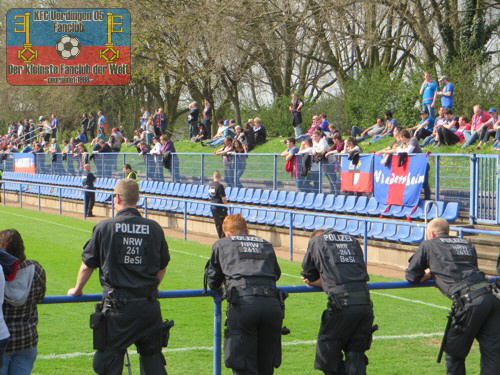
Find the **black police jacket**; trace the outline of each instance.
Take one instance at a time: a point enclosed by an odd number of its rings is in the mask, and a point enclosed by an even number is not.
[[[127,208],[119,211],[115,217],[100,222],[94,227],[92,237],[85,245],[82,255],[83,262],[90,268],[100,268],[100,279],[104,292],[114,289],[121,289],[130,291],[146,289],[154,290],[157,286],[157,273],[168,265],[170,257],[163,230],[157,222],[142,217],[136,208]]]
[[[449,297],[468,286],[486,281],[484,273],[478,269],[477,256],[474,246],[466,240],[455,236],[445,235],[440,235],[432,239],[428,240],[422,242],[417,251],[409,260],[409,265],[406,271],[406,278],[409,282],[416,283],[420,282],[427,268],[429,268],[438,287],[442,293]]]
[[[267,241],[259,237],[243,233],[220,239],[215,242],[212,249],[212,253],[206,268],[206,273],[208,284],[211,289],[219,289],[224,281],[226,288],[242,285],[242,281],[261,280],[268,285],[274,285],[275,281],[279,279],[281,271],[277,261],[273,246]]]
[[[366,283],[369,279],[361,247],[357,239],[349,235],[344,234],[331,230],[326,230],[324,234],[313,238],[309,242],[308,247],[302,263],[303,270],[302,275],[310,281],[315,281],[321,279],[322,286],[327,294],[337,294],[345,292],[349,292],[351,286],[355,284],[366,288]]]

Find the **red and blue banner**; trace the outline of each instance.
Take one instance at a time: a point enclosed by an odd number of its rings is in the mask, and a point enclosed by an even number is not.
[[[26,173],[30,173],[32,174],[36,173],[35,155],[33,154],[21,153],[14,153],[14,172]]]
[[[14,85],[82,86],[87,85],[127,85],[131,77],[131,56],[130,13],[127,9],[113,8],[108,9],[102,8],[32,8],[30,9],[12,9],[7,12],[6,22],[7,34],[7,52],[6,77],[9,84]]]
[[[382,156],[375,156],[374,163],[374,196],[379,203],[393,205],[416,206],[419,201],[422,188],[425,178],[428,161],[426,154],[408,156],[406,163],[398,166],[398,156],[393,154],[390,166],[382,164]]]
[[[347,155],[342,156],[341,167],[341,191],[360,192],[373,192],[373,155],[360,155],[358,163],[355,166],[350,159],[349,161]]]

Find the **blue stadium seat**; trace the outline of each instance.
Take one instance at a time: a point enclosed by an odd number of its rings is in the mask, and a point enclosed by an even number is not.
[[[459,203],[457,202],[448,202],[444,211],[441,217],[446,220],[450,222],[454,221],[458,218],[459,214]]]
[[[414,208],[413,206],[403,206],[403,210],[398,213],[394,213],[393,217],[398,218],[405,218],[409,216],[412,212]]]
[[[205,204],[205,206],[203,212],[203,216],[208,217],[212,217],[212,214],[211,209],[209,204]]]
[[[392,236],[387,236],[385,239],[389,241],[393,241],[404,242],[410,237],[411,229],[410,225],[399,224],[397,228],[397,232]]]
[[[423,241],[425,236],[425,231],[423,227],[413,227],[413,229],[410,236],[409,237],[405,242],[412,243],[419,243]]]
[[[306,194],[304,201],[301,208],[304,209],[310,209],[312,208],[314,204],[315,194],[314,192],[310,192]]]
[[[343,218],[337,218],[335,222],[334,230],[339,232],[343,232],[347,225],[347,220]]]
[[[199,185],[195,184],[188,184],[183,194],[183,197],[190,198],[194,198],[196,197],[196,193]]]
[[[395,235],[397,231],[397,224],[393,224],[392,223],[388,224],[385,224],[384,226],[384,230],[379,234],[374,234],[372,237],[374,238],[381,239],[385,240],[387,237],[391,237]]]
[[[298,208],[302,207],[306,194],[305,192],[298,192],[296,195],[294,202],[289,205],[288,207],[291,208]]]
[[[180,197],[182,197],[188,185],[188,184],[183,183],[181,184],[180,185],[176,195]]]
[[[256,223],[257,221],[257,209],[251,209],[249,210],[249,214],[247,220],[247,221],[251,223]]]
[[[345,209],[345,213],[350,214],[356,214],[360,211],[364,210],[366,208],[368,201],[368,197],[364,196],[359,196],[354,207],[348,208]]]
[[[325,194],[321,193],[318,194],[317,193],[312,207],[310,208],[316,210],[321,210],[324,204],[325,196]]]
[[[242,208],[240,207],[232,207],[229,209],[229,213],[233,215],[238,214],[240,214],[242,210]]]
[[[385,210],[381,212],[381,215],[384,217],[393,217],[397,214],[402,212],[405,206],[395,205],[390,205],[386,212]]]
[[[343,231],[344,233],[352,235],[357,232],[360,226],[360,221],[358,220],[354,220],[348,220],[347,223],[346,227]]]
[[[376,208],[367,212],[368,215],[375,216],[379,216],[388,206],[389,205],[385,204],[380,203]]]
[[[278,190],[274,190],[270,192],[269,199],[268,198],[267,202],[262,202],[262,204],[274,205],[278,199],[280,193]],[[282,192],[286,194],[286,191]]]
[[[384,228],[384,224],[380,222],[375,222],[374,224],[373,222],[367,234],[369,238],[370,237],[374,237],[379,235],[383,232]]]
[[[317,210],[328,211],[330,210],[334,203],[335,199],[335,195],[333,194],[327,194],[325,197],[322,207],[317,209]]]
[[[314,227],[310,229],[315,229],[324,228],[325,226],[326,220],[327,218],[323,216],[316,216],[313,226]],[[308,229],[310,228],[305,228]]]
[[[228,202],[235,202],[239,192],[239,188],[235,187],[232,187],[230,191],[230,195],[229,196],[226,192],[226,195]]]
[[[305,216],[304,214],[295,214],[293,220],[293,227],[297,229],[302,229],[303,227]]]
[[[315,222],[316,216],[310,215],[306,215],[303,224],[303,229],[310,230],[312,230],[316,227],[314,226]]]
[[[259,202],[256,203],[261,204],[267,204],[263,202],[267,202],[269,199],[271,191],[269,190],[263,190],[260,198]]]
[[[270,201],[269,204],[269,205],[280,206],[284,206],[284,204],[285,204],[288,192],[284,190],[280,190],[278,196],[274,203]]]
[[[410,219],[413,220],[423,220],[424,218],[424,210],[427,200],[420,200],[418,205],[414,212],[411,214]],[[427,206],[430,208],[431,206],[432,205]]]
[[[336,196],[334,204],[331,207],[328,211],[334,212],[339,210],[343,208],[345,204],[346,196],[344,195],[339,195],[337,196]],[[326,211],[326,208],[325,209]]]
[[[240,202],[245,203],[251,203],[252,198],[254,193],[254,189],[252,188],[247,188],[246,191],[242,201]]]
[[[158,210],[159,210],[163,211],[165,208],[167,204],[167,199],[165,198],[161,198],[161,203],[158,208]]]
[[[181,185],[180,183],[174,183],[172,187],[172,189],[169,193],[170,196],[176,196],[178,193],[179,189]]]
[[[195,214],[198,208],[198,203],[196,202],[190,202],[189,204],[188,202],[188,206],[187,210],[188,214],[192,215],[196,215]]]
[[[365,208],[357,211],[357,214],[361,215],[362,214],[367,214],[368,212],[373,210],[377,208],[379,204],[375,198],[376,197],[371,197],[368,201],[368,202]]]
[[[262,189],[255,189],[252,198],[249,202],[245,202],[248,203],[255,204],[259,204],[261,199],[262,193],[263,192]]]
[[[437,202],[433,203],[428,215],[428,219],[431,220],[435,218],[436,218],[436,207],[437,205],[437,210],[438,212],[437,217],[442,217],[444,212],[445,206],[445,202],[441,201],[435,201]]]
[[[327,229],[331,229],[335,227],[335,224],[337,219],[333,217],[327,217],[326,222],[325,220],[324,228]]]
[[[202,193],[201,199],[202,198],[203,199],[208,199],[210,198],[209,193],[209,186],[203,186]]]
[[[336,208],[336,212],[342,213],[346,212],[347,209],[352,209],[355,207],[357,199],[357,196],[351,195],[346,197],[345,203],[342,207]]]
[[[276,226],[283,227],[287,227],[289,226],[290,218],[290,214],[288,213],[278,212],[276,215],[276,220],[275,218],[274,225]]]
[[[160,181],[157,185],[154,191],[153,190],[153,194],[160,195],[161,195],[164,189],[164,184],[166,184],[162,181]]]
[[[236,202],[241,203],[242,203],[245,197],[247,188],[240,188],[238,192],[238,194],[235,200]]]
[[[293,207],[293,202],[294,204],[297,194],[297,193],[293,191],[290,191],[287,196],[286,201],[285,201],[283,206],[289,207]]]
[[[276,218],[276,212],[272,211],[267,211],[265,220],[264,221],[265,224],[269,225],[273,225],[274,222]]]
[[[256,219],[255,219],[257,223],[264,224],[266,219],[267,213],[267,211],[265,210],[257,210],[257,212]]]
[[[250,210],[247,208],[242,208],[241,213],[241,214],[246,221],[248,221]]]

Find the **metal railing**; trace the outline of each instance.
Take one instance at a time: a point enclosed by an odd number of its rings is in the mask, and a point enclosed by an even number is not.
[[[218,291],[190,290],[176,290],[172,291],[159,291],[159,299],[168,298],[187,298],[212,297],[214,301],[214,323],[213,346],[213,375],[220,375],[222,370],[221,352],[222,336],[222,293]],[[405,288],[430,287],[435,286],[434,281],[429,281],[419,284],[412,284],[405,281],[398,281],[394,282],[379,282],[367,283],[370,290],[400,289]],[[45,304],[68,303],[102,301],[102,294],[90,294],[77,297],[67,296],[46,296],[42,302]],[[278,288],[283,292],[294,293],[322,292],[322,288],[306,286],[282,286]]]

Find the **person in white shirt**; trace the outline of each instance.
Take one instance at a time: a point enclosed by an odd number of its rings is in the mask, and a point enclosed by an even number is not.
[[[154,163],[154,168],[150,167],[149,170],[153,172],[151,177],[153,180],[164,181],[163,168],[163,160],[161,152],[161,143],[158,136],[153,137],[153,147],[150,152],[151,158],[147,161],[150,163]]]
[[[304,141],[303,145],[306,145],[297,153],[311,155],[312,158],[311,165],[309,172],[306,178],[303,183],[304,191],[311,191],[310,184],[311,182],[313,185],[312,192],[319,192],[319,181],[320,163],[329,148],[328,144],[326,140],[322,135],[321,131],[313,131],[312,138]],[[305,188],[309,186],[309,189]]]

